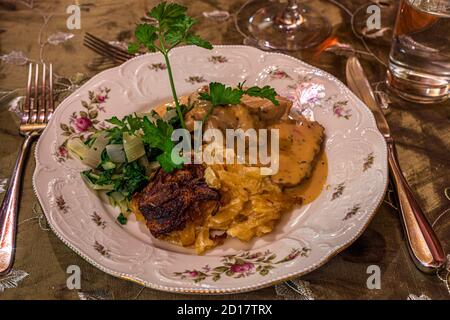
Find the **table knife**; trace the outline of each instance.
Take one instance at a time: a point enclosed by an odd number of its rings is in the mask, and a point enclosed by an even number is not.
[[[408,244],[408,248],[413,261],[420,270],[428,273],[435,272],[444,266],[446,260],[444,252],[440,243],[430,224],[427,220],[419,204],[405,178],[398,162],[395,144],[388,123],[374,94],[369,82],[359,61],[356,56],[352,56],[347,60],[346,69],[346,78],[348,87],[367,105],[374,115],[379,130],[386,140],[388,151],[388,161],[390,169],[391,177],[395,185],[404,229]]]

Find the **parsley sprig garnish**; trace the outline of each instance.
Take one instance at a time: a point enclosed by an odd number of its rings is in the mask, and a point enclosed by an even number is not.
[[[135,134],[137,131],[142,132],[142,141],[146,147],[154,156],[150,155],[151,160],[157,160],[167,173],[181,167],[172,157],[172,150],[174,146],[171,136],[174,129],[180,127],[185,128],[184,112],[190,108],[180,104],[175,87],[169,53],[173,48],[180,44],[189,44],[208,49],[213,49],[211,44],[191,31],[192,27],[197,21],[186,15],[187,8],[175,3],[168,3],[164,1],[149,11],[149,16],[154,19],[155,23],[144,23],[137,26],[135,32],[136,41],[129,44],[129,53],[135,53],[143,47],[151,52],[160,52],[165,60],[170,84],[178,118],[172,120],[167,123],[160,119],[153,123],[146,117],[141,118],[134,115],[128,116],[121,120],[115,117],[107,121],[116,126],[109,130],[109,136],[114,143],[121,143],[123,133]],[[244,88],[244,83],[240,84],[235,88],[228,87],[220,83],[214,82],[209,84],[209,92],[200,94],[200,99],[210,101],[212,106],[203,120],[205,123],[215,107],[240,104],[243,94],[267,99],[278,105],[275,90],[269,86]]]
[[[140,24],[136,27],[135,34],[137,42],[130,43],[128,49],[130,53],[136,53],[142,46],[151,52],[159,51],[164,57],[166,64],[171,88],[178,116],[182,127],[185,128],[185,124],[182,109],[179,103],[174,82],[172,70],[168,54],[175,47],[180,44],[189,44],[198,46],[207,49],[213,49],[212,45],[207,41],[190,31],[192,27],[196,22],[196,20],[186,15],[187,9],[186,7],[173,3],[162,2],[149,12],[149,16],[155,19],[156,24]]]
[[[255,97],[259,97],[267,99],[271,101],[274,105],[280,105],[276,98],[277,94],[274,88],[269,86],[265,86],[262,88],[255,86],[245,89],[244,88],[244,83],[238,84],[237,88],[228,87],[221,83],[213,82],[209,84],[209,92],[203,92],[198,95],[201,100],[211,101],[211,106],[204,118],[203,121],[205,123],[214,110],[214,108],[218,106],[235,105],[240,103],[241,99],[244,94]]]

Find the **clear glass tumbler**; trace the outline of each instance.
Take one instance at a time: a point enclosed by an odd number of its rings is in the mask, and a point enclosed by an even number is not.
[[[449,98],[450,80],[450,0],[401,0],[395,27],[392,46],[390,54],[387,81],[391,90],[404,99],[418,103],[436,103],[441,102]]]

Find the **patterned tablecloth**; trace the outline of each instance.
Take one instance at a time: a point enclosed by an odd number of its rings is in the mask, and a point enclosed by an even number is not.
[[[102,70],[114,66],[113,62],[94,53],[82,45],[84,33],[89,32],[122,46],[131,39],[135,24],[145,17],[146,11],[156,4],[157,0],[100,0],[96,1],[48,0],[0,0],[0,200],[8,182],[22,138],[18,135],[18,102],[23,95],[27,72],[25,65],[29,61],[52,62],[58,86],[58,99],[63,99],[85,81]],[[383,83],[393,21],[395,14],[395,4],[382,7],[382,30],[358,38],[352,31],[351,16],[357,17],[364,14],[368,0],[322,0],[320,8],[333,24],[333,36],[318,50],[290,54],[327,71],[344,81],[346,53],[357,50],[374,86],[387,107],[388,119],[398,142],[399,156],[405,174],[449,254],[450,247],[450,104],[423,106],[402,102],[386,94]],[[448,279],[450,267],[438,274],[426,275],[418,271],[410,260],[397,211],[388,196],[365,233],[350,247],[319,269],[297,280],[298,293],[283,284],[248,293],[231,295],[221,298],[234,299],[444,299],[450,298]],[[34,169],[34,157],[29,157],[25,172],[20,209],[16,259],[13,271],[9,275],[0,277],[0,299],[194,299],[198,297],[160,292],[105,274],[86,262],[62,243],[49,229],[32,189],[31,177]],[[241,0],[186,0],[180,2],[188,6],[190,14],[198,19],[197,32],[215,44],[243,44],[245,38],[236,30],[233,16],[245,1]],[[67,6],[75,3],[81,7],[81,30],[67,30]],[[81,274],[81,289],[69,289],[67,285],[67,268],[72,265],[80,266]],[[378,265],[381,271],[381,289],[371,289],[367,287],[369,265]]]

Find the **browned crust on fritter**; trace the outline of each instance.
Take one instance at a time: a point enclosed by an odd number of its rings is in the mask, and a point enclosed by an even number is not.
[[[134,196],[132,200],[133,204],[132,207],[139,210],[146,220],[146,224],[153,236],[159,237],[176,230],[183,230],[188,221],[202,223],[203,217],[210,212],[214,213],[219,208],[220,193],[208,186],[203,178],[205,169],[203,165],[193,165],[185,165],[182,169],[176,170],[171,173],[167,173],[160,169],[158,170],[153,179],[142,191]]]

